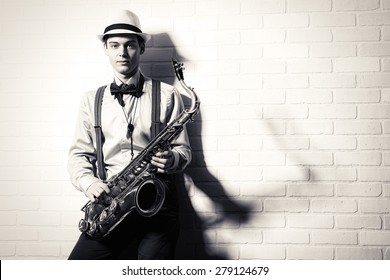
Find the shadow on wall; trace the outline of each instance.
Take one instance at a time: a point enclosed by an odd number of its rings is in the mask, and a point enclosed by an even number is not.
[[[226,252],[218,250],[216,242],[216,237],[210,239],[204,236],[207,229],[217,229],[219,225],[228,224],[236,228],[241,224],[249,220],[250,211],[249,207],[231,199],[226,193],[221,183],[209,171],[204,161],[202,139],[200,133],[202,129],[202,118],[200,113],[196,118],[196,121],[187,125],[187,128],[193,150],[193,161],[187,169],[185,173],[177,176],[180,204],[181,233],[179,237],[176,256],[177,259],[228,259],[229,257]],[[183,63],[190,58],[183,57],[177,50],[169,35],[165,33],[152,35],[152,46],[148,46],[142,57],[141,66],[143,72],[153,78],[161,80],[169,84],[173,85],[176,78],[171,63],[172,57]],[[198,214],[191,203],[191,196],[193,196],[192,185],[196,188],[196,193],[202,193],[213,204],[203,216]],[[182,96],[185,104],[189,104],[190,100],[186,96]]]

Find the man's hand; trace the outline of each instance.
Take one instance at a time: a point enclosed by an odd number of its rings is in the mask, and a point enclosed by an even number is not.
[[[104,192],[109,193],[110,191],[109,187],[104,183],[102,182],[95,182],[88,188],[85,194],[86,194],[87,198],[91,200],[91,202],[93,202]]]
[[[166,150],[168,151],[160,152],[156,153],[155,156],[152,157],[151,163],[158,168],[157,171],[157,172],[162,173],[166,173],[169,168],[172,167],[172,166],[174,162],[174,155],[172,151],[170,150]]]

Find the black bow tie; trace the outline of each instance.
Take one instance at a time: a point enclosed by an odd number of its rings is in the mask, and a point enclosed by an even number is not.
[[[129,85],[125,84],[123,84],[119,86],[115,83],[111,83],[110,88],[111,93],[118,101],[121,106],[124,106],[123,95],[125,94],[129,94],[138,98],[142,95],[143,91],[142,92],[144,81],[144,79],[142,75],[140,75],[140,79],[137,87],[133,84]]]

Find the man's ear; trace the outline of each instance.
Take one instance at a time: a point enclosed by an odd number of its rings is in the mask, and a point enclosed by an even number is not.
[[[141,51],[140,49],[140,54],[143,54],[145,51],[145,43],[143,42],[140,47]]]

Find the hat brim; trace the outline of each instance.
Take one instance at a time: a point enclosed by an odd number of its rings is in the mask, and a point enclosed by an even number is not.
[[[104,37],[108,35],[125,34],[130,34],[139,36],[143,39],[145,43],[150,40],[151,36],[150,34],[144,33],[140,33],[132,31],[125,29],[118,29],[110,31],[109,31],[103,34],[101,34],[97,35],[97,38],[102,42],[104,42]]]

